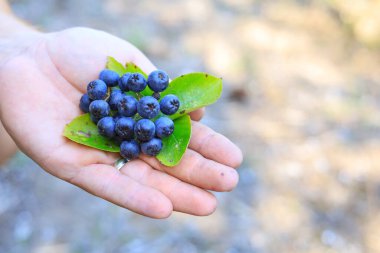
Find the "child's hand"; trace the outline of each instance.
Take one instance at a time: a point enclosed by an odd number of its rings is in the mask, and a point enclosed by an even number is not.
[[[68,140],[62,136],[64,126],[81,113],[78,106],[81,95],[85,92],[88,82],[97,78],[97,73],[104,68],[106,56],[110,55],[122,62],[133,61],[147,73],[155,69],[151,62],[139,51],[127,42],[103,32],[82,28],[73,28],[62,32],[47,34],[31,34],[17,39],[20,46],[13,48],[8,60],[0,66],[0,117],[7,130],[20,149],[34,160],[49,173],[80,187],[95,195],[133,211],[150,217],[161,218],[169,216],[173,210],[196,215],[207,215],[213,212],[216,206],[216,198],[206,190],[221,191],[231,191],[238,183],[238,175],[235,169],[242,161],[241,151],[226,138],[198,122],[193,122],[192,138],[188,149],[182,161],[177,167],[170,168],[160,165],[155,158],[143,156],[139,159],[129,162],[119,171],[114,167],[114,163],[119,157],[115,154],[101,151],[82,146]],[[202,115],[202,110],[192,113],[193,120],[199,120]]]

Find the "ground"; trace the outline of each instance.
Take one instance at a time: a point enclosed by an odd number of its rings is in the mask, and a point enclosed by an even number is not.
[[[241,147],[245,156],[244,164],[239,168],[240,180],[237,189],[230,193],[217,194],[220,203],[216,213],[208,217],[193,217],[177,213],[167,220],[151,220],[109,204],[47,174],[28,158],[19,153],[0,173],[0,252],[185,252],[240,252],[290,252],[294,253],[341,252],[349,253],[380,252],[380,102],[380,58],[378,29],[380,22],[379,1],[362,0],[348,5],[343,1],[273,1],[238,0],[146,1],[101,0],[65,1],[20,0],[11,2],[16,13],[45,31],[53,31],[73,26],[87,26],[107,31],[130,41],[147,54],[157,66],[168,71],[172,77],[191,71],[204,71],[223,77],[225,87],[222,99],[208,109],[204,122],[229,137]]]

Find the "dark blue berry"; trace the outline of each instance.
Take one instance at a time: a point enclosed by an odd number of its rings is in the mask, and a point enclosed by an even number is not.
[[[170,118],[166,117],[161,117],[155,121],[156,131],[156,136],[160,138],[168,137],[169,136],[173,133],[174,129],[174,123]]]
[[[94,116],[90,114],[90,118],[93,123],[97,124],[98,122],[101,118],[100,116],[99,118]]]
[[[140,153],[140,149],[139,144],[134,140],[130,140],[132,141],[123,141],[120,146],[120,153],[122,157],[127,159],[130,160],[138,157]]]
[[[152,94],[152,98],[153,97],[158,100],[161,98],[159,97],[161,97],[159,92],[156,92]]]
[[[164,96],[160,102],[160,106],[161,112],[167,115],[171,115],[175,113],[176,113],[180,106],[180,102],[177,96],[171,94],[169,95]]]
[[[156,92],[160,92],[165,90],[168,86],[169,82],[169,77],[166,72],[165,72],[161,70],[156,70],[152,72],[151,72],[149,76],[148,75],[148,80],[147,82],[150,89]]]
[[[142,74],[138,73],[132,73],[128,79],[128,88],[130,91],[139,92],[143,91],[147,85],[146,79],[145,78]]]
[[[99,79],[105,82],[108,87],[114,87],[118,85],[119,75],[119,74],[114,71],[107,69],[105,69],[101,71],[99,75]]]
[[[128,80],[131,75],[130,73],[127,73],[125,74],[121,77],[120,78],[118,82],[118,84],[121,90],[125,92],[129,91],[128,84]]]
[[[150,96],[144,96],[146,97],[142,97],[138,102],[137,107],[137,111],[141,117],[149,119],[153,118],[157,116],[160,110],[160,106],[157,100],[154,98]]]
[[[161,140],[157,138],[154,138],[150,140],[151,141],[141,143],[141,149],[143,153],[150,156],[154,156],[158,155],[161,150],[163,145]]]
[[[113,138],[115,135],[115,122],[113,118],[111,117],[105,117],[101,119],[100,119],[97,124],[99,134],[101,135],[109,138]]]
[[[128,140],[133,139],[134,135],[134,130],[135,122],[132,118],[128,117],[122,117],[117,120],[115,128],[116,134],[120,137],[125,140]]]
[[[87,87],[87,91],[88,95],[91,100],[102,100],[106,98],[107,96],[107,86],[105,82],[101,80],[97,79],[89,83]]]
[[[123,116],[118,113],[114,115],[113,114],[113,118],[116,123],[120,118],[125,117]]]
[[[113,89],[110,95],[110,97],[108,103],[109,103],[111,110],[117,110],[117,105],[120,101],[122,99],[123,95],[122,91],[118,89]]]
[[[145,142],[150,140],[154,137],[155,133],[155,126],[153,122],[147,119],[140,119],[135,125],[134,129],[135,137],[140,141]]]
[[[120,115],[128,117],[131,117],[135,115],[137,111],[137,103],[138,103],[137,99],[132,96],[123,94],[122,97],[118,103],[117,106],[118,111]]]
[[[107,102],[103,100],[96,100],[92,102],[91,102],[89,107],[89,111],[91,115],[94,119],[100,120],[102,118],[109,116],[110,112],[110,108]]]
[[[86,113],[90,112],[89,111],[89,106],[92,101],[88,96],[87,92],[86,94],[83,95],[80,100],[80,104],[79,106],[82,111]]]

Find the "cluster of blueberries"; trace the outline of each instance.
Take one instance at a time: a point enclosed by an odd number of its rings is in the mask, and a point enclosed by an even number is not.
[[[99,79],[90,82],[87,87],[87,93],[82,96],[80,100],[80,109],[84,112],[89,112],[92,121],[97,125],[99,134],[117,141],[120,143],[120,152],[121,156],[129,160],[137,158],[141,152],[151,156],[156,156],[161,150],[163,145],[161,139],[170,136],[174,130],[174,123],[169,117],[165,116],[157,117],[161,111],[163,115],[171,115],[176,113],[180,106],[180,101],[176,96],[171,94],[164,96],[160,101],[160,92],[164,91],[168,86],[169,80],[168,74],[161,70],[157,70],[150,73],[147,79],[141,73],[127,73],[120,77],[116,72],[107,69],[100,71]],[[141,96],[140,92],[144,90],[148,86],[154,93],[150,96]],[[133,96],[126,94],[129,91],[135,92],[137,99]]]

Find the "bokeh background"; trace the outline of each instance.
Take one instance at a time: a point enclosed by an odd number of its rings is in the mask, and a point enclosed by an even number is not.
[[[0,252],[34,252],[38,253],[85,252],[162,252],[169,253],[224,252],[228,253],[327,252],[380,252],[380,1],[376,0],[277,0],[263,1],[255,0],[130,1],[116,0],[16,0],[11,2],[15,13],[45,31],[54,31],[74,26],[87,26],[107,31],[130,41],[148,55],[157,66],[168,71],[172,77],[191,71],[206,71],[224,78],[225,89],[221,100],[209,108],[204,123],[225,134],[244,150],[245,160],[239,171],[241,179],[237,189],[230,193],[217,194],[220,203],[216,213],[208,217],[194,217],[176,213],[168,220],[152,220],[111,205],[45,173],[26,156],[19,154],[0,171]]]

